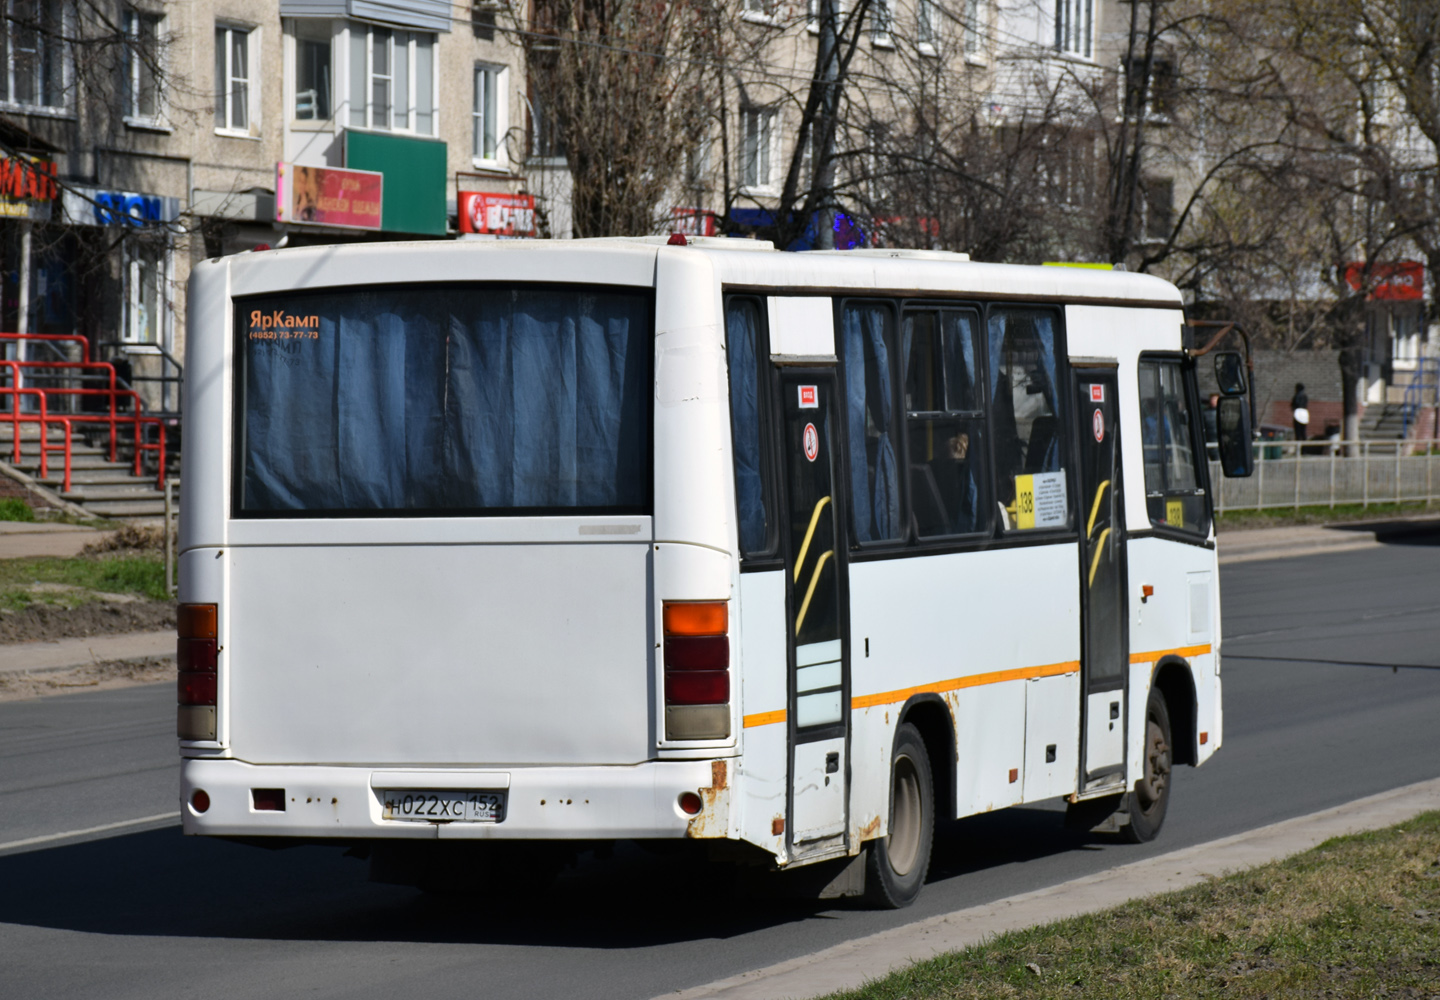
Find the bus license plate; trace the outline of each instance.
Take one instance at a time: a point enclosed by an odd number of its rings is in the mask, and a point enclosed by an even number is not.
[[[506,797],[505,791],[453,791],[394,790],[381,792],[383,819],[401,821],[498,823],[504,820]]]

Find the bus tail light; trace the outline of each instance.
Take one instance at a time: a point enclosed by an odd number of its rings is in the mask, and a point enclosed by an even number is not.
[[[218,645],[217,606],[213,604],[180,604],[177,609],[177,703],[177,735],[183,740],[214,740],[216,736],[216,711],[218,691]]]
[[[730,736],[730,696],[728,602],[666,602],[663,606],[664,648],[665,737],[670,740],[705,739],[724,739]]]

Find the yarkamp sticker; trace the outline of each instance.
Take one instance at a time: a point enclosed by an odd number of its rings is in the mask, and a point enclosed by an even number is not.
[[[314,314],[304,315],[291,313],[279,309],[269,310],[253,310],[249,313],[248,336],[250,340],[319,340],[320,317]]]

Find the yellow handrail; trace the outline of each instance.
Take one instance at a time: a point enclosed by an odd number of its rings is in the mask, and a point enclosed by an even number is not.
[[[1104,550],[1105,542],[1111,530],[1108,526],[1101,533],[1098,539],[1088,578],[1087,587],[1093,587],[1093,581],[1097,571],[1099,562]]]
[[[1111,480],[1105,480],[1097,488],[1089,520],[1087,524],[1086,537],[1089,538],[1093,532],[1094,526],[1101,500],[1105,490],[1109,487]]]
[[[819,576],[825,564],[833,555],[833,550],[827,550],[818,559],[796,620],[795,631],[797,637],[801,629],[817,585]]]
[[[824,506],[830,502],[831,498],[828,494],[819,500],[815,507],[797,559],[794,568],[794,582],[798,582],[802,568],[820,516]]]

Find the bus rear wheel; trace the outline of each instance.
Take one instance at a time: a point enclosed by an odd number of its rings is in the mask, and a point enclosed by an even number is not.
[[[888,831],[886,836],[869,842],[866,866],[866,898],[874,906],[890,909],[902,908],[913,903],[922,890],[930,861],[934,824],[934,794],[928,753],[917,729],[908,722],[898,726],[892,756]]]
[[[1143,747],[1144,773],[1129,795],[1129,824],[1122,828],[1126,839],[1134,843],[1150,842],[1159,834],[1164,821],[1170,796],[1173,760],[1170,723],[1167,706],[1161,691],[1151,688],[1146,709],[1146,728]]]

